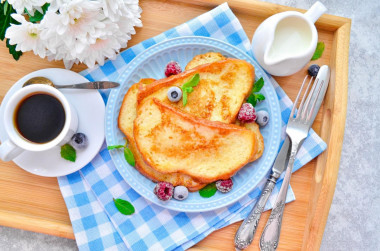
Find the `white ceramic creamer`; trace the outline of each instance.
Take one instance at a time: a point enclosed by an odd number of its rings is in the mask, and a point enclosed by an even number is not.
[[[314,23],[327,9],[323,4],[318,1],[304,14],[294,11],[289,11],[276,14],[266,19],[257,29],[252,39],[252,50],[256,59],[265,70],[272,75],[279,76],[285,76],[293,74],[301,69],[309,62],[315,51],[318,40],[318,35]]]

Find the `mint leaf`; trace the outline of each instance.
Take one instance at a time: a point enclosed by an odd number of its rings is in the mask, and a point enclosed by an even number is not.
[[[264,85],[264,81],[262,77],[260,79],[255,82],[252,90],[252,94],[254,92],[259,92],[262,88]]]
[[[259,93],[256,92],[259,92],[261,90],[264,85],[264,81],[262,77],[260,79],[255,82],[250,95],[247,100],[247,102],[252,104],[255,107],[257,103],[257,102],[265,100],[265,96],[263,94]]]
[[[185,92],[190,93],[193,91],[193,87],[185,87],[184,90]]]
[[[255,107],[257,103],[256,96],[254,93],[250,93],[252,94],[248,97],[247,102],[250,103]]]
[[[187,102],[187,94],[193,92],[193,87],[197,86],[200,80],[200,76],[199,73],[196,73],[189,81],[183,84],[181,88],[183,93],[183,97],[182,98],[183,102],[183,106],[186,106]]]
[[[258,94],[254,94],[257,100],[257,101],[261,101],[265,100],[265,96],[263,94],[259,93]]]
[[[121,199],[113,199],[115,205],[119,212],[125,215],[130,215],[134,213],[135,211],[135,209],[133,205],[129,202],[125,200]]]
[[[25,8],[25,12],[28,14],[29,18],[29,21],[33,23],[36,23],[42,20],[47,10],[50,5],[51,4],[48,3],[44,4],[41,8],[43,11],[43,13],[41,13],[37,10],[36,12],[35,10],[33,17]]]
[[[74,162],[75,162],[76,158],[76,151],[70,144],[66,144],[62,146],[61,147],[61,151],[60,153],[62,158],[63,158],[69,161]]]
[[[199,73],[196,73],[189,81],[183,84],[182,88],[193,87],[197,86],[200,80],[200,76]]]
[[[319,59],[322,55],[325,48],[325,46],[324,42],[318,42],[317,45],[316,49],[312,58],[311,59],[311,60],[315,60]]]
[[[129,148],[125,147],[124,150],[124,156],[126,160],[131,166],[135,166],[135,160],[134,156],[132,152]]]
[[[186,106],[187,102],[187,92],[183,91],[183,95],[182,98],[183,102],[183,106]]]
[[[9,52],[13,57],[16,61],[19,60],[19,59],[23,53],[21,51],[17,51],[16,48],[17,45],[16,44],[14,45],[10,45],[9,43],[9,39],[6,39],[6,46],[9,50]]]
[[[107,149],[110,150],[122,148],[125,146],[123,145],[114,145],[112,146],[107,146]]]
[[[205,198],[209,198],[211,197],[216,193],[217,189],[215,183],[216,182],[212,183],[211,183],[207,185],[203,188],[200,190],[199,191],[200,196],[204,197]]]

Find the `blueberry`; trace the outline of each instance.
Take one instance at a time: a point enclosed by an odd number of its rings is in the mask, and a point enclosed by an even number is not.
[[[313,77],[316,77],[319,71],[320,67],[319,65],[315,64],[311,65],[308,69],[308,74]]]
[[[257,117],[256,119],[256,123],[260,125],[259,126],[263,127],[264,126],[268,123],[269,119],[269,113],[263,110],[261,111],[257,111],[256,113]]]
[[[71,140],[70,144],[77,150],[85,149],[88,145],[88,140],[85,134],[81,133],[75,133],[71,139]]]
[[[182,91],[181,88],[174,86],[175,87],[170,87],[167,94],[168,98],[171,102],[177,102],[181,99],[182,95]]]
[[[173,197],[177,200],[183,200],[187,198],[188,196],[188,189],[184,186],[176,186],[174,189],[174,193]]]

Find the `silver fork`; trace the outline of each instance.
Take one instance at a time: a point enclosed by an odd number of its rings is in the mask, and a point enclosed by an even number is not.
[[[303,82],[294,104],[293,108],[291,112],[286,130],[286,132],[290,139],[291,143],[291,150],[289,160],[284,179],[273,209],[260,239],[260,249],[263,251],[271,251],[276,250],[279,240],[284,208],[291,175],[296,155],[305,138],[307,137],[309,130],[313,121],[312,116],[323,85],[323,81],[317,77],[313,84],[313,77],[308,81],[308,76],[306,76]],[[296,111],[296,107],[299,99],[307,82],[307,86],[297,112]],[[312,87],[309,93],[310,86]]]

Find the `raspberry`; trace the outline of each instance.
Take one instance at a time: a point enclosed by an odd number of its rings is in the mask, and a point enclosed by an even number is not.
[[[238,119],[243,122],[254,122],[256,119],[256,113],[254,108],[252,104],[248,103],[244,103],[240,109],[240,110],[238,114]]]
[[[216,181],[216,187],[220,192],[225,193],[226,193],[232,190],[233,184],[233,182],[231,178],[230,179],[224,180],[220,180]]]
[[[171,61],[166,65],[165,72],[166,77],[168,77],[172,75],[176,75],[182,72],[180,65],[179,66],[178,62],[174,61]]]
[[[172,184],[167,182],[158,182],[154,189],[154,194],[161,200],[166,201],[172,198],[173,194],[174,188]]]

